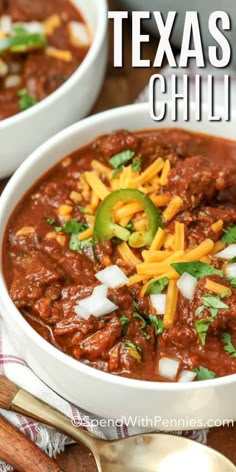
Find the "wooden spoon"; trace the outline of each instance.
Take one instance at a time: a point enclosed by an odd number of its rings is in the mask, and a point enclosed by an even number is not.
[[[50,458],[22,433],[2,417],[0,415],[0,459],[11,465],[19,472],[62,472],[56,462]]]

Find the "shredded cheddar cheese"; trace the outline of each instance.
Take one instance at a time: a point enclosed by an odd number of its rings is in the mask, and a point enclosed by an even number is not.
[[[60,50],[53,47],[47,47],[45,50],[45,54],[49,57],[60,60],[66,62],[71,62],[73,57],[72,56],[72,52],[68,50]]]
[[[58,14],[54,14],[48,18],[43,22],[43,26],[44,34],[47,36],[49,36],[53,34],[55,30],[61,26],[62,22],[62,21],[59,15]]]
[[[152,251],[144,250],[143,252],[142,250],[142,255],[145,262],[158,262],[166,260],[169,257],[173,254],[172,251],[163,250],[161,251]]]
[[[130,266],[134,266],[134,267],[142,262],[133,252],[125,241],[117,246],[119,253],[124,261]]]
[[[166,160],[164,166],[162,170],[161,176],[159,181],[161,186],[163,186],[167,185],[168,177],[169,172],[171,167],[170,162],[169,160]]]
[[[176,216],[182,208],[183,206],[183,199],[178,196],[174,196],[169,203],[166,209],[164,210],[163,215],[165,221],[169,221],[175,217],[173,216]]]
[[[175,223],[175,249],[176,251],[180,250],[184,250],[185,244],[185,229],[184,224],[177,221]]]
[[[159,228],[154,238],[150,247],[150,251],[159,250],[160,250],[164,242],[166,235],[165,229]]]
[[[217,283],[209,279],[207,279],[205,286],[207,290],[209,290],[217,294],[221,294],[226,293],[229,295],[231,295],[232,292],[231,291],[229,288],[229,287],[222,285],[224,284]]]
[[[78,239],[81,241],[83,241],[91,237],[92,237],[93,233],[93,226],[91,226],[91,227],[82,232],[78,235]]]
[[[96,195],[102,200],[107,196],[108,196],[110,192],[109,191],[105,185],[97,175],[93,172],[85,172],[85,177],[87,182]]]
[[[128,188],[137,188],[149,181],[158,173],[163,169],[164,165],[164,160],[161,158],[159,158],[151,164],[147,169],[137,177],[131,180],[128,184]]]
[[[212,231],[216,233],[221,231],[223,227],[223,221],[224,220],[220,219],[219,220],[211,225]]]
[[[170,280],[168,286],[167,294],[166,305],[165,313],[163,319],[163,324],[164,328],[170,328],[173,324],[176,312],[178,297],[178,289],[176,283],[176,281],[172,280]]]

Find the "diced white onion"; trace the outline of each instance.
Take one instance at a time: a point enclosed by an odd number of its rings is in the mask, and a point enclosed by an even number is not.
[[[94,288],[92,295],[89,296],[83,299],[78,301],[77,305],[75,308],[75,313],[85,319],[88,319],[90,315],[98,316],[103,316],[110,313],[119,307],[116,305],[107,298],[108,289],[107,285],[103,284]]]
[[[7,35],[11,34],[12,28],[12,20],[10,16],[8,15],[2,15],[0,19],[0,30]]]
[[[21,81],[21,77],[18,75],[10,75],[5,79],[4,84],[4,86],[7,88],[16,87],[20,85]]]
[[[103,316],[110,313],[118,308],[119,307],[105,297],[102,297],[92,296],[82,300],[77,304],[91,314],[97,317]]]
[[[81,307],[82,306],[77,305],[76,307],[75,305],[74,311],[77,315],[86,320],[88,320],[90,316],[90,313],[86,310]]]
[[[0,77],[5,77],[7,75],[8,71],[8,66],[0,57]]]
[[[196,376],[196,373],[192,371],[184,370],[180,373],[179,377],[178,382],[190,382],[194,380]]]
[[[13,27],[21,27],[25,29],[28,32],[32,34],[38,34],[36,33],[43,34],[44,31],[43,26],[40,22],[34,21],[30,22],[22,22],[14,23]]]
[[[232,278],[236,278],[236,263],[231,263],[233,264],[229,264],[226,269],[226,273],[227,277]]]
[[[150,296],[150,300],[152,307],[156,310],[157,314],[162,315],[164,315],[165,311],[166,303],[166,295],[164,294],[151,294]]]
[[[110,288],[117,288],[126,284],[129,280],[121,269],[116,265],[111,265],[100,271],[95,274],[95,276],[101,283],[105,284]]]
[[[162,377],[171,380],[175,380],[179,367],[180,364],[178,360],[172,359],[173,358],[162,357],[159,362],[158,374]]]
[[[74,21],[69,22],[69,28],[71,40],[72,45],[76,47],[89,47],[91,43],[91,40],[87,27],[82,23]]]
[[[235,257],[236,257],[236,244],[232,244],[230,245],[221,251],[215,254],[215,257],[222,258],[220,259],[225,259],[229,260]]]
[[[197,279],[191,275],[187,273],[183,273],[177,283],[177,286],[180,292],[183,296],[189,300],[191,300],[193,299],[197,283]]]
[[[102,284],[97,286],[96,286],[93,291],[93,296],[100,296],[107,297],[108,290],[108,286],[104,284]]]

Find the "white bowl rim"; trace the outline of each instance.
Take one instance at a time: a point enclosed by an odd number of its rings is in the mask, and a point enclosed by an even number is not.
[[[16,324],[20,324],[22,329],[38,347],[43,349],[49,355],[63,364],[79,372],[96,380],[111,384],[117,385],[134,390],[150,391],[175,392],[195,391],[201,389],[215,388],[231,384],[236,382],[236,374],[233,374],[209,380],[182,383],[174,382],[160,382],[140,380],[124,377],[98,370],[85,364],[62,352],[47,341],[34,330],[16,307],[10,297],[8,292],[2,271],[0,271],[0,291],[2,302],[2,308],[7,310],[15,320]],[[83,131],[87,126],[95,124],[99,119],[116,117],[134,110],[138,113],[146,113],[149,106],[147,103],[141,103],[120,107],[102,112],[86,118],[79,122],[72,125],[56,134],[44,143],[29,156],[21,165],[14,174],[5,188],[0,199],[0,217],[2,211],[12,193],[18,186],[24,173],[37,164],[43,154],[56,144],[60,144],[62,142],[75,132]],[[236,120],[236,113],[232,113],[232,117]],[[2,259],[2,247],[0,247],[0,256]],[[216,111],[222,111],[222,108],[218,107]],[[6,225],[3,232],[5,233]]]
[[[56,90],[39,102],[34,106],[22,112],[16,114],[7,118],[0,120],[0,131],[1,131],[8,127],[16,125],[23,120],[31,117],[34,118],[34,115],[43,110],[52,104],[65,93],[72,86],[81,78],[86,70],[91,64],[98,53],[103,42],[106,34],[107,28],[107,13],[108,7],[107,0],[95,0],[97,4],[97,8],[98,22],[96,32],[94,36],[92,44],[87,54],[82,62],[71,76],[59,87]]]

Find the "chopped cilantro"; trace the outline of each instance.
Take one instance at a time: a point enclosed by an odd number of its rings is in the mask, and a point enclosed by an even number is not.
[[[127,331],[130,321],[129,318],[124,315],[123,314],[120,318],[120,320],[122,327],[122,333],[125,335]]]
[[[195,325],[196,331],[197,331],[202,345],[205,345],[205,342],[208,329],[214,318],[210,317],[206,317],[208,318],[203,318],[195,321]]]
[[[220,296],[216,296],[209,294],[205,294],[202,298],[203,304],[207,307],[215,309],[227,309],[228,307],[228,305],[221,301]]]
[[[215,372],[208,369],[202,366],[199,366],[199,368],[194,368],[193,371],[197,374],[196,379],[197,380],[199,381],[212,379],[216,377],[216,376]]]
[[[199,335],[200,340],[203,346],[205,344],[206,336],[209,327],[216,317],[219,309],[227,309],[228,307],[221,299],[222,295],[215,296],[207,293],[202,298],[203,305],[199,306],[195,311],[195,316],[200,316],[202,312],[206,309],[210,311],[211,317],[203,318],[199,319],[195,321],[195,327]]]
[[[231,228],[227,230],[225,230],[223,229],[224,234],[225,233],[222,238],[222,242],[224,242],[226,244],[232,244],[236,242],[236,226],[231,226]]]
[[[164,321],[156,316],[158,315],[149,314],[149,319],[152,326],[153,326],[155,330],[155,334],[157,335],[161,335],[164,331],[163,322]]]
[[[141,347],[138,346],[134,344],[129,340],[125,340],[124,343],[123,342],[125,348],[127,349],[131,349],[136,351],[140,353],[142,352],[142,351]]]
[[[83,206],[79,205],[77,207],[80,211],[81,213],[85,214],[86,212],[85,213],[85,208]]]
[[[133,307],[137,310],[139,310],[139,306],[137,302],[134,300],[133,301]]]
[[[140,330],[146,339],[148,340],[150,339],[150,335],[148,334],[144,331],[147,325],[147,322],[139,313],[135,312],[134,311],[133,316],[134,318],[139,320],[143,323],[142,324],[140,328]]]
[[[74,220],[67,221],[67,222],[63,224],[63,229],[66,233],[71,234],[77,235],[81,232],[87,229],[88,229],[88,224],[83,222],[80,222],[74,219]]]
[[[217,269],[213,266],[209,264],[204,263],[200,261],[194,261],[190,262],[186,262],[172,263],[171,265],[178,274],[181,275],[184,273],[187,273],[198,279],[198,280],[204,277],[209,275],[216,274],[223,277],[223,271]]]
[[[169,283],[169,279],[167,277],[163,277],[159,279],[150,283],[147,287],[145,292],[146,296],[148,294],[157,294],[162,293],[162,292],[168,284]]]
[[[222,340],[225,345],[224,348],[225,351],[229,353],[231,357],[236,358],[236,346],[235,348],[232,342],[232,338],[230,334],[228,333],[224,333],[222,337]]]
[[[56,233],[57,231],[57,233],[61,232],[63,228],[59,226],[55,226],[54,229]]]
[[[228,278],[228,279],[231,284],[233,288],[236,288],[236,278]]]
[[[195,316],[197,316],[197,317],[201,315],[201,313],[205,310],[205,306],[203,305],[199,306],[195,311]]]
[[[28,95],[28,90],[26,89],[22,89],[17,92],[19,99],[18,103],[20,111],[23,111],[29,108],[30,108],[36,104],[37,104],[37,100],[35,97]]]
[[[138,172],[141,170],[142,162],[142,158],[140,157],[136,157],[135,160],[134,158],[131,166],[133,171]]]
[[[135,156],[135,152],[131,150],[126,150],[111,157],[109,161],[109,162],[115,170],[112,175],[112,179],[116,177],[117,174],[121,172],[127,162],[129,162]]]
[[[134,231],[134,224],[132,220],[130,220],[128,224],[127,224],[125,228],[129,231],[131,232]]]
[[[56,220],[51,218],[47,218],[47,220],[46,220],[49,225],[55,225],[56,221]]]

